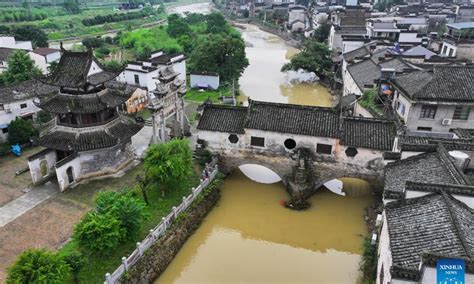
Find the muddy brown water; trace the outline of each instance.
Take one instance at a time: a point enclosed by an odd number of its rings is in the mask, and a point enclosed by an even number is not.
[[[366,182],[355,179],[343,179],[345,196],[337,195],[322,187],[309,201],[313,204],[308,210],[299,212],[288,210],[280,204],[289,197],[281,182],[269,184],[258,183],[246,177],[240,170],[235,170],[225,181],[222,187],[222,197],[218,204],[205,219],[198,230],[191,236],[167,269],[154,283],[337,283],[360,283],[359,267],[362,239],[367,233],[364,217],[364,209],[371,203],[370,186]],[[328,90],[319,84],[305,83],[291,83],[287,74],[281,73],[279,68],[299,51],[286,45],[280,38],[262,31],[248,24],[242,34],[244,39],[251,44],[246,50],[250,64],[239,81],[241,90],[244,95],[239,97],[240,101],[246,103],[248,96],[256,100],[322,106],[332,106],[332,101]],[[255,167],[252,178],[267,182],[274,179],[270,174]],[[250,165],[245,171],[253,170]]]
[[[356,191],[355,197],[351,195],[351,184],[345,190],[348,194],[344,197],[322,189],[309,200],[312,205],[308,210],[300,212],[288,210],[279,204],[288,197],[282,183],[262,184],[250,180],[239,171],[235,171],[225,182],[222,188],[222,197],[218,204],[209,214],[196,232],[191,236],[167,269],[155,283],[358,283],[359,279],[358,265],[360,260],[362,238],[367,233],[363,218],[364,208],[370,204],[370,194],[363,194],[368,185],[362,181],[352,180]]]

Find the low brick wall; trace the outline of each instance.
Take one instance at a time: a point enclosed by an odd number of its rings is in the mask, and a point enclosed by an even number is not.
[[[182,213],[180,220],[167,231],[164,237],[146,251],[144,255],[124,276],[119,283],[151,283],[161,275],[172,261],[186,241],[194,232],[199,226],[202,221],[211,210],[220,198],[220,191],[219,186],[215,186],[210,192],[204,193],[203,198],[195,201],[196,203],[192,205],[188,210]]]

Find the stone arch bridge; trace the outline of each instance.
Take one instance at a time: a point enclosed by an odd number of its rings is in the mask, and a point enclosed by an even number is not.
[[[197,137],[200,142],[212,152],[218,155],[221,171],[227,173],[244,164],[256,164],[267,167],[280,176],[292,197],[306,198],[324,183],[333,179],[348,177],[364,179],[376,189],[382,188],[386,153],[392,151],[397,128],[392,121],[345,116],[337,109],[317,107],[250,101],[248,107],[239,107],[208,105],[204,107],[198,125]]]

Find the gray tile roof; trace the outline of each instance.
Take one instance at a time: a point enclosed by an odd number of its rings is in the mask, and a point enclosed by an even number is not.
[[[474,151],[474,136],[470,137],[466,136],[462,136],[458,139],[443,137],[417,136],[409,135],[398,135],[398,148],[403,151],[414,151],[419,152],[430,151],[434,151],[440,143],[448,150],[470,150]]]
[[[427,59],[431,58],[433,56],[437,54],[429,50],[422,46],[416,46],[403,52],[403,55],[406,56],[423,56]]]
[[[405,194],[405,186],[407,181],[415,182],[430,183],[460,184],[471,185],[470,180],[457,168],[449,157],[445,148],[438,145],[437,151],[425,153],[387,164],[385,168],[384,187],[384,198],[403,198]]]
[[[277,103],[261,102],[249,100],[249,108],[211,105],[205,106],[202,117],[199,121],[197,128],[201,130],[218,131],[232,133],[244,133],[246,129],[255,129],[265,131],[341,139],[342,145],[382,150],[391,150],[396,132],[395,124],[391,121],[369,118],[342,117],[339,109]]]
[[[474,78],[474,66],[435,66],[432,71],[418,71],[403,75],[397,76],[394,81],[394,85],[410,98],[416,100],[445,101],[470,102],[474,102]]]
[[[205,107],[202,116],[199,120],[197,128],[201,130],[206,130],[224,132],[242,134],[240,133],[244,133],[244,125],[247,112],[247,107],[233,107],[221,105],[213,105]]]
[[[392,257],[392,269],[396,277],[405,276],[401,271],[417,271],[423,254],[435,254],[447,257],[454,257],[463,258],[472,261],[474,250],[474,211],[448,194],[435,193],[416,198],[405,199],[387,204],[385,208],[390,241],[390,246]]]
[[[363,46],[348,52],[344,53],[343,54],[344,59],[348,62],[350,62],[357,58],[362,58],[369,55],[370,53],[368,45],[365,45]]]
[[[136,89],[136,88],[125,84],[117,82],[113,84],[108,84],[108,88],[95,93],[79,95],[70,95],[61,93],[58,91],[46,96],[39,96],[40,100],[39,102],[35,102],[38,107],[48,112],[57,114],[76,113],[94,113],[109,108],[113,108],[122,104],[129,98]]]
[[[60,89],[53,86],[47,85],[35,80],[29,80],[17,84],[1,87],[0,88],[0,103],[4,104],[11,103],[16,101],[20,101],[32,99],[38,96],[56,92]]]
[[[59,59],[57,70],[53,73],[39,79],[47,84],[56,86],[72,88],[85,88],[88,84],[97,85],[104,83],[113,79],[119,75],[120,71],[108,71],[93,57],[92,50],[81,52],[68,51],[63,49],[61,58]],[[94,62],[104,71],[88,76],[88,73],[93,62]]]
[[[113,122],[102,127],[98,127],[96,130],[80,132],[74,130],[68,131],[63,128],[53,128],[44,133],[42,133],[38,141],[38,145],[52,149],[64,151],[72,151],[76,152],[92,150],[112,147],[119,144],[127,141],[141,129],[143,125],[137,124],[126,119],[119,118]]]
[[[372,86],[376,83],[375,80],[379,79],[381,75],[380,67],[375,64],[372,60],[368,59],[348,66],[347,69],[361,91]]]

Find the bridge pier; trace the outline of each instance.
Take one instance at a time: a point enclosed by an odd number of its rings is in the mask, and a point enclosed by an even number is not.
[[[300,148],[291,153],[285,152],[268,152],[256,150],[236,150],[238,149],[213,151],[218,157],[219,170],[225,174],[229,174],[238,167],[245,164],[256,164],[266,167],[279,175],[289,194],[289,199],[285,203],[286,207],[296,210],[302,210],[308,208],[310,205],[307,199],[317,192],[318,189],[325,183],[331,180],[346,177],[362,179],[370,183],[373,189],[381,189],[383,185],[383,163],[381,159],[375,159],[363,165],[344,163],[338,163],[334,161],[328,161],[306,148]]]

